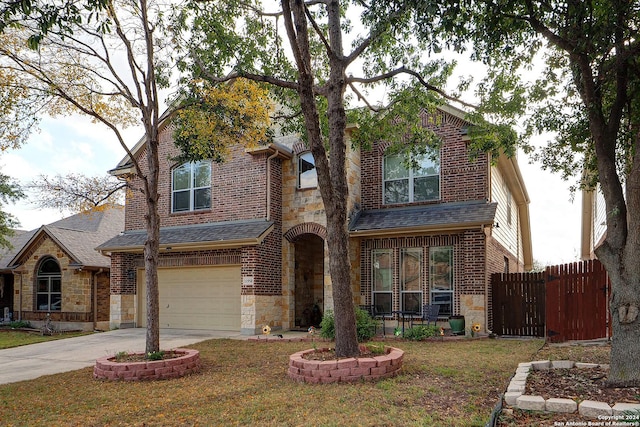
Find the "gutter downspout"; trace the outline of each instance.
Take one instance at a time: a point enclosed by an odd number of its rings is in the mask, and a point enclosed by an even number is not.
[[[93,309],[93,330],[95,331],[97,327],[97,310],[98,306],[97,295],[97,276],[105,270],[102,268],[96,271],[92,271],[92,277]]]
[[[266,159],[266,175],[267,173],[266,182],[266,220],[270,222],[271,216],[271,191],[270,187],[271,183],[271,174],[270,161],[276,157],[281,154],[278,148],[274,146],[273,149],[275,150],[273,154]]]

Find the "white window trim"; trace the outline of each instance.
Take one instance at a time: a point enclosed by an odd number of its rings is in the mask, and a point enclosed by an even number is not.
[[[315,163],[315,159],[310,151],[306,151],[298,154],[297,165],[297,189],[310,189],[317,188],[318,185],[317,180],[317,169]],[[306,155],[310,155],[313,160],[313,164],[314,166],[313,170],[315,171],[315,177],[316,177],[314,185],[302,186],[301,178],[301,163],[302,158]]]

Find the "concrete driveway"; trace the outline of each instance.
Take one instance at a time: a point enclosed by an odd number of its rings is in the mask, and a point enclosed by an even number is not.
[[[0,350],[0,384],[3,384],[33,379],[44,375],[48,375],[75,370],[94,365],[97,358],[113,355],[119,351],[136,352],[143,352],[145,348],[146,328],[132,328],[102,332],[84,336],[57,340]],[[232,338],[241,339],[245,338],[237,332],[197,330],[160,329],[160,349],[169,349],[186,346],[205,340],[217,338]]]

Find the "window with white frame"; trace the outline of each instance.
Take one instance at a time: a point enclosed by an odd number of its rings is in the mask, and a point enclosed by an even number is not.
[[[315,165],[315,161],[311,152],[306,152],[298,155],[298,188],[312,188],[317,187],[317,171]]]
[[[422,313],[422,283],[421,279],[422,259],[422,248],[405,248],[401,249],[400,272],[401,309],[407,312]]]
[[[412,158],[413,167],[408,167],[406,157],[399,154],[390,154],[385,156],[383,162],[383,204],[396,204],[435,200],[440,199],[440,163],[439,152]]]
[[[173,169],[172,174],[172,212],[182,212],[202,210],[211,208],[211,161],[200,161],[196,162],[185,163]]]
[[[441,247],[431,247],[429,250],[429,272],[430,294],[430,304],[436,304],[440,305],[440,315],[453,315],[453,309],[454,274],[453,253],[453,247],[449,246],[443,246]]]
[[[47,257],[40,265],[38,269],[37,276],[36,303],[37,310],[44,311],[61,311],[62,300],[61,293],[62,289],[61,284],[61,271],[58,263],[53,257]]]
[[[390,314],[393,309],[393,253],[391,249],[372,250],[372,282],[373,287],[372,292],[373,305],[376,313]]]

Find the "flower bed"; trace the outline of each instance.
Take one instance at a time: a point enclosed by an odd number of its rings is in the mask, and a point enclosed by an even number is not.
[[[349,358],[333,360],[305,360],[305,355],[316,352],[329,352],[329,348],[304,350],[291,355],[289,359],[289,368],[288,373],[289,377],[299,382],[316,383],[352,382],[361,380],[370,381],[375,381],[394,376],[398,374],[402,366],[404,351],[393,347],[385,347],[386,354],[356,358]]]
[[[183,353],[179,357],[163,360],[151,360],[136,362],[118,362],[114,356],[97,359],[94,369],[94,378],[98,379],[119,380],[133,381],[144,380],[158,380],[176,378],[198,371],[200,367],[199,351],[190,349],[177,349],[172,351],[178,354]]]

